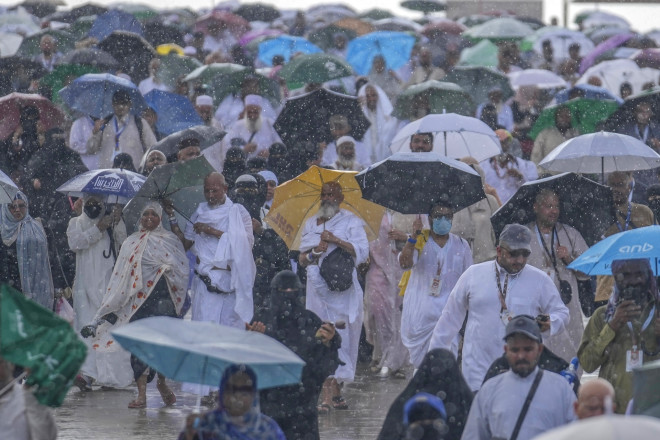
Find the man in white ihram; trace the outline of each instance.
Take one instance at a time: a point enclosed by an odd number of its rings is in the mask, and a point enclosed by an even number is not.
[[[569,311],[562,301],[553,281],[545,272],[526,264],[530,253],[531,232],[527,227],[517,224],[508,224],[500,234],[496,260],[473,265],[462,274],[451,293],[433,332],[429,349],[440,348],[450,349],[452,342],[460,330],[467,315],[462,355],[462,371],[468,384],[473,391],[478,391],[490,366],[502,353],[501,341],[504,336],[506,326],[513,316],[524,314],[535,316],[546,336],[556,335],[565,330],[569,320]]]
[[[246,154],[248,159],[259,156],[266,157],[268,156],[269,147],[274,143],[282,142],[280,137],[273,127],[273,120],[263,115],[263,98],[258,95],[247,95],[245,98],[245,114],[243,118],[236,121],[227,129],[227,134],[224,138],[225,144],[225,152],[229,147],[230,139],[239,138],[245,139],[247,143],[243,148]]]
[[[340,205],[344,198],[341,186],[336,182],[329,182],[322,185],[321,204],[318,214],[307,221],[304,226],[301,239],[299,264],[307,268],[307,284],[306,307],[315,313],[324,321],[338,323],[343,320],[346,324],[345,329],[337,328],[342,340],[339,357],[345,364],[338,367],[334,374],[326,380],[323,387],[322,404],[326,411],[331,407],[337,409],[349,409],[341,394],[340,383],[353,381],[357,362],[359,340],[363,319],[363,293],[357,278],[357,271],[353,268],[351,286],[342,291],[333,291],[321,274],[324,261],[334,249],[341,248],[352,256],[356,266],[366,261],[369,251],[369,245],[362,220],[347,210],[340,209]]]

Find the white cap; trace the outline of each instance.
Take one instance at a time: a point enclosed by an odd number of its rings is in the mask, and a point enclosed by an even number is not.
[[[336,142],[336,146],[340,146],[341,144],[350,142],[351,143],[355,146],[356,142],[354,138],[350,136],[341,136]]]
[[[213,106],[213,101],[211,97],[207,95],[200,95],[196,97],[195,105],[198,106]]]
[[[185,46],[183,50],[184,55],[191,56],[193,56],[197,54],[197,51],[195,47],[191,46]]]
[[[247,95],[245,98],[245,105],[247,106],[252,105],[262,107],[262,97],[258,95],[254,95],[250,94],[252,95]]]
[[[274,181],[277,186],[279,184],[276,176],[272,171],[268,170],[263,170],[258,172],[258,174],[262,176],[266,181],[266,182],[270,181]]]

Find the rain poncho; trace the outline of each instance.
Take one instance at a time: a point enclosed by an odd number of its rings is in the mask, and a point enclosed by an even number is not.
[[[11,246],[15,244],[18,266],[21,282],[21,290],[26,297],[36,302],[47,309],[52,310],[54,298],[54,289],[52,281],[48,250],[47,236],[40,222],[32,218],[29,213],[29,205],[26,197],[22,192],[18,192],[13,201],[22,200],[26,203],[25,217],[21,221],[16,220],[10,211],[8,204],[3,204],[0,220],[0,235],[5,246]]]
[[[399,127],[399,121],[391,114],[393,110],[392,104],[386,94],[378,85],[368,83],[361,87],[358,93],[358,98],[366,99],[366,88],[371,87],[375,89],[378,96],[376,111],[371,111],[364,102],[361,106],[364,113],[371,125],[365,134],[362,140],[369,154],[371,164],[388,158],[392,153],[389,147],[391,141]]]

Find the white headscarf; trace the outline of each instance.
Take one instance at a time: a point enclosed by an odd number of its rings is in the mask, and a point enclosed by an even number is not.
[[[367,83],[360,88],[357,96],[365,100],[362,105],[363,112],[371,124],[364,136],[363,141],[369,152],[371,162],[374,163],[384,159],[391,155],[391,151],[389,147],[391,140],[395,134],[395,130],[397,126],[397,119],[391,115],[393,108],[391,103],[385,92],[379,86],[372,83]],[[371,111],[367,106],[366,101],[366,91],[367,87],[373,87],[376,91],[378,95],[378,99],[375,111]]]

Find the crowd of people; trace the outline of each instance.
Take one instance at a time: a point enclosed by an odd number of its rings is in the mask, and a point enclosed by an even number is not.
[[[263,333],[285,344],[306,362],[300,384],[258,391],[256,373],[246,364],[228,367],[218,389],[183,383],[183,391],[199,395],[214,410],[190,417],[179,438],[319,439],[318,417],[352,407],[341,390],[355,379],[362,346],[372,346],[367,372],[385,380],[411,380],[387,413],[379,439],[428,438],[459,439],[528,438],[584,417],[631,411],[633,369],[660,357],[659,291],[649,260],[616,260],[610,276],[593,277],[567,267],[589,248],[581,233],[568,222],[560,221],[562,194],[546,187],[535,195],[529,224],[510,223],[497,235],[489,219],[526,183],[551,175],[538,163],[563,142],[586,133],[573,102],[601,93],[621,108],[604,116],[592,127],[629,135],[659,152],[660,136],[654,91],[660,72],[644,65],[633,82],[612,83],[585,64],[590,53],[577,41],[560,50],[541,36],[535,51],[509,40],[493,45],[496,63],[488,68],[499,78],[466,115],[485,122],[501,145],[501,153],[485,159],[459,158],[481,176],[485,198],[459,211],[444,194],[429,200],[427,212],[406,215],[387,209],[374,240],[369,240],[363,220],[344,205],[345,187],[335,181],[323,183],[318,192],[319,208],[301,225],[300,244],[291,250],[267,221],[279,186],[314,166],[341,171],[361,171],[391,156],[390,142],[406,124],[440,111],[430,91],[458,73],[475,41],[460,36],[466,26],[444,18],[404,29],[416,37],[406,63],[393,69],[384,56],[374,55],[368,74],[294,84],[281,71],[305,53],[279,54],[265,61],[241,38],[249,29],[306,38],[332,25],[324,52],[344,63],[354,31],[340,26],[335,14],[358,20],[347,7],[328,13],[285,13],[268,23],[231,21],[230,3],[188,24],[180,11],[146,21],[176,30],[170,42],[160,33],[150,34],[151,55],[141,70],[136,59],[123,58],[110,69],[94,68],[130,81],[139,95],[159,90],[185,97],[203,125],[226,133],[214,144],[191,136],[178,141],[175,153],[161,151],[157,108],[137,112],[135,95],[125,88],[112,93],[112,112],[99,118],[67,107],[45,76],[67,63],[56,36],[70,28],[60,11],[40,20],[39,54],[29,59],[16,56],[0,66],[0,94],[19,92],[44,97],[65,116],[63,123],[45,129],[48,117],[35,101],[21,106],[13,122],[3,118],[0,167],[20,189],[0,213],[0,279],[51,311],[63,297],[75,310],[73,326],[90,349],[74,384],[83,392],[136,385],[137,395],[128,408],[146,408],[146,385],[157,376],[157,388],[166,407],[178,400],[162,374],[118,346],[111,333],[116,328],[150,316],[185,317]],[[137,225],[125,224],[121,204],[94,193],[75,198],[55,191],[63,183],[88,170],[119,168],[147,175],[167,163],[189,161],[202,155],[214,170],[203,177],[204,200],[184,223],[171,199],[152,201],[141,210]],[[615,222],[595,235],[604,237],[659,222],[660,177],[654,169],[607,174]],[[337,109],[311,131],[328,132],[328,138],[289,137],[291,128],[277,125],[287,102],[324,88],[354,99],[368,125],[364,131],[349,109]],[[189,58],[200,66],[241,65],[250,71],[219,97],[215,81],[185,80],[187,72],[167,82],[162,74],[166,57]],[[29,403],[20,388],[0,394],[0,427],[5,414],[18,421],[12,429],[22,438],[32,422],[8,402]],[[550,72],[565,85],[513,85],[514,75],[529,70]],[[410,135],[402,151],[432,153],[440,135],[429,131]],[[620,48],[654,51],[654,39],[629,31]],[[404,112],[397,105],[406,91],[420,85],[430,86],[412,98],[412,107]],[[83,35],[69,51],[85,51],[104,42]],[[14,367],[0,358],[0,388],[11,382]],[[552,123],[540,129],[536,124],[549,109]],[[580,382],[581,373],[598,371],[601,378]],[[26,24],[13,30],[27,39],[31,27]],[[378,31],[378,20],[363,18],[362,23]],[[584,38],[590,32],[588,18],[580,23]],[[572,371],[571,384],[558,373]],[[449,32],[448,22],[464,29]],[[27,14],[23,9],[5,14]]]

